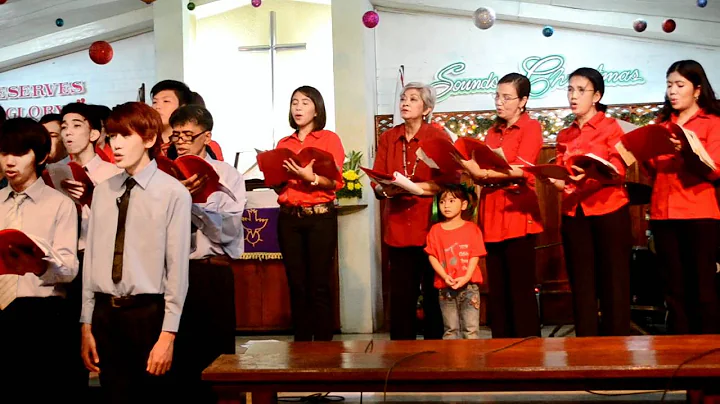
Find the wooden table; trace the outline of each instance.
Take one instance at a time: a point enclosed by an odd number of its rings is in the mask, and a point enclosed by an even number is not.
[[[203,374],[203,379],[211,382],[224,401],[243,402],[246,391],[252,394],[253,404],[275,403],[277,392],[462,392],[507,391],[657,390],[667,389],[672,376],[671,388],[677,390],[693,390],[717,393],[720,379],[720,352],[716,352],[686,364],[677,372],[678,366],[689,358],[720,347],[720,335],[714,336],[664,336],[503,339],[439,341],[364,341],[303,342],[297,343],[273,342],[252,344],[243,354],[220,356]]]

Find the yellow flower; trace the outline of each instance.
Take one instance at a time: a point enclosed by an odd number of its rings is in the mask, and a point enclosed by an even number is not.
[[[359,189],[358,190],[362,188],[362,186],[360,182],[357,182],[355,185],[355,189]]]
[[[357,173],[353,170],[348,170],[343,173],[343,178],[348,181],[354,181],[358,179],[359,177]]]
[[[347,187],[350,191],[354,190],[355,186],[356,185],[352,182],[348,182],[350,183],[347,183]]]

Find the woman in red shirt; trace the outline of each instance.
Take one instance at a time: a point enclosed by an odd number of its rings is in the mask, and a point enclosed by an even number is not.
[[[314,161],[302,168],[292,160],[285,160],[284,167],[298,178],[289,181],[278,190],[280,209],[278,224],[278,239],[289,283],[295,341],[332,341],[334,328],[332,299],[332,274],[337,241],[337,213],[334,206],[335,192],[343,187],[342,183],[313,173]],[[290,105],[289,122],[295,133],[278,141],[277,148],[287,148],[298,154],[304,147],[313,147],[332,153],[339,171],[343,164],[345,151],[337,134],[324,129],[326,118],[324,100],[318,90],[309,86],[303,86],[293,92]]]
[[[528,78],[515,72],[505,76],[499,81],[495,98],[497,122],[488,132],[485,140],[487,145],[494,149],[501,148],[508,161],[513,167],[511,171],[481,170],[474,160],[462,161],[465,167],[475,180],[483,185],[480,197],[479,220],[483,233],[488,254],[486,262],[490,295],[489,305],[490,321],[493,338],[540,336],[540,328],[537,301],[534,293],[535,281],[535,235],[543,231],[534,177],[527,174],[519,167],[528,164],[535,164],[543,144],[540,124],[526,113],[526,106],[530,93],[531,84]]]
[[[568,100],[575,119],[571,126],[560,132],[557,139],[557,164],[564,165],[571,156],[591,153],[611,163],[620,174],[612,181],[600,181],[594,165],[584,170],[576,165],[572,166],[574,172],[569,181],[552,181],[558,190],[563,192],[561,230],[566,266],[572,290],[576,336],[617,335],[628,335],[630,331],[630,310],[629,269],[632,243],[629,207],[627,195],[622,183],[625,175],[625,167],[618,152],[614,147],[624,133],[616,120],[605,116],[606,106],[599,103],[604,93],[604,79],[597,70],[590,68],[580,68],[571,74],[568,87]],[[598,315],[598,299],[600,303],[601,320]]]
[[[378,140],[377,153],[373,168],[378,171],[391,174],[397,171],[419,185],[425,191],[422,196],[412,195],[397,187],[376,185],[374,189],[378,199],[387,199],[382,216],[384,240],[388,247],[390,271],[390,333],[393,340],[416,339],[416,308],[421,285],[423,290],[424,339],[441,339],[444,331],[437,293],[433,288],[434,272],[424,252],[426,237],[429,230],[433,198],[440,188],[433,182],[431,169],[416,156],[419,141],[436,138],[450,139],[444,131],[428,123],[436,100],[434,89],[421,83],[409,83],[405,86],[400,102],[401,116],[405,122],[383,133]]]
[[[716,265],[717,229],[720,212],[714,188],[710,180],[717,177],[717,173],[705,174],[685,164],[682,154],[684,145],[678,139],[672,139],[678,152],[657,157],[644,165],[654,181],[650,212],[652,231],[659,263],[663,273],[666,301],[669,310],[668,329],[671,334],[720,334],[720,311],[716,286]],[[684,60],[673,63],[667,71],[667,88],[664,106],[659,115],[659,122],[666,125],[675,124],[695,133],[714,162],[720,163],[720,107],[702,66],[694,60]]]

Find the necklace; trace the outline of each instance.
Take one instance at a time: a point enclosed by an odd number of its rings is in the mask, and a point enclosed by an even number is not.
[[[407,140],[403,140],[403,162],[404,174],[408,179],[412,179],[412,177],[414,177],[416,171],[418,160],[417,155],[412,169],[412,173],[408,176],[407,157]]]

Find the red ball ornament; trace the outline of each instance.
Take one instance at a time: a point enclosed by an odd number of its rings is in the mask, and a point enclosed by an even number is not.
[[[108,63],[112,60],[113,56],[113,51],[112,47],[108,42],[102,41],[97,41],[92,44],[89,49],[89,55],[91,60],[95,63],[100,65],[104,65]]]
[[[369,11],[364,14],[362,19],[363,23],[366,27],[371,29],[376,27],[378,25],[379,21],[379,15],[374,11]]]
[[[0,0],[0,5],[2,5],[6,3],[8,1],[6,0]]]
[[[673,19],[667,19],[662,23],[662,28],[664,32],[669,33],[673,32],[676,28],[677,24],[676,23]]]
[[[151,4],[156,0],[141,0],[146,4]]]

